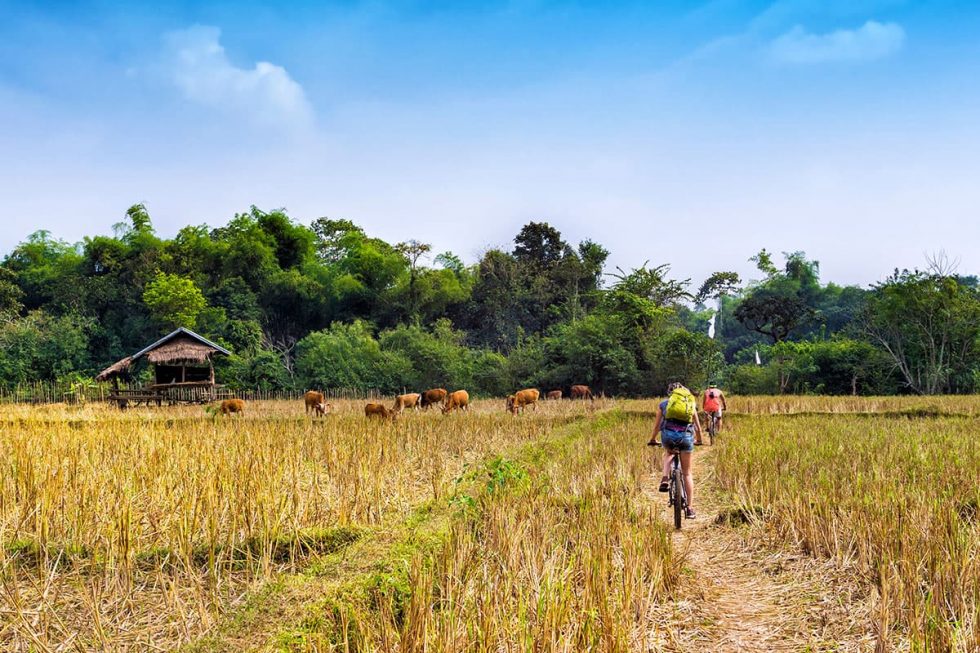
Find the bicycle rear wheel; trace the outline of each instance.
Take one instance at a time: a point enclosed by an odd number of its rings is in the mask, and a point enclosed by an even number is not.
[[[680,468],[673,468],[671,475],[671,479],[673,503],[673,516],[675,529],[681,530],[684,504],[683,478]]]

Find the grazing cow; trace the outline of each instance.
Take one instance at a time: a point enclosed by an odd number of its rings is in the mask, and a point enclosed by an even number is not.
[[[422,395],[418,393],[410,393],[396,396],[393,410],[397,413],[401,412],[406,408],[413,408],[417,410],[419,409],[419,403]]]
[[[546,397],[547,400],[560,400],[562,397],[562,390],[554,390],[547,392]]]
[[[422,395],[420,404],[422,409],[427,410],[430,406],[439,404],[444,402],[447,396],[447,390],[440,388],[436,388],[425,391]]]
[[[507,410],[516,416],[520,410],[521,413],[528,406],[532,406],[536,411],[536,403],[539,397],[539,391],[536,389],[525,389],[507,397]]]
[[[589,399],[590,401],[594,400],[594,396],[588,385],[572,385],[570,391],[570,399]]]
[[[365,406],[365,416],[370,419],[373,418],[379,418],[383,420],[389,420],[394,421],[398,414],[393,410],[388,408],[382,404],[378,403],[367,403]]]
[[[469,396],[467,390],[457,390],[447,395],[444,402],[442,411],[445,415],[455,410],[469,410]]]
[[[330,404],[326,403],[323,393],[311,390],[306,392],[304,396],[305,408],[307,415],[312,411],[315,416],[323,416],[330,410]]]
[[[235,412],[244,416],[245,408],[245,404],[244,400],[235,398],[236,399],[229,399],[221,401],[220,410],[221,414],[227,416]]]

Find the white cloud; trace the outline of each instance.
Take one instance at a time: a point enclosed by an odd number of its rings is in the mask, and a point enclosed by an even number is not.
[[[775,0],[751,20],[751,30],[770,30],[797,21],[813,18],[848,18],[856,16],[872,14],[904,3],[906,0]]]
[[[830,62],[845,62],[868,61],[884,58],[897,52],[903,46],[905,38],[904,28],[895,23],[881,23],[874,21],[867,21],[862,27],[852,30],[843,29],[824,34],[811,34],[798,25],[772,41],[769,48],[771,56],[777,61],[794,64],[810,64]]]
[[[220,29],[213,27],[200,25],[165,34],[168,74],[187,99],[222,111],[240,115],[260,125],[302,130],[313,124],[313,111],[301,85],[295,81],[283,67],[259,60],[252,69],[240,68],[232,63],[220,43]]]

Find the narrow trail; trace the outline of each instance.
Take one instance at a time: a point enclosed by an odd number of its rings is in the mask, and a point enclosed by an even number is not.
[[[672,608],[660,616],[654,639],[667,651],[710,653],[789,651],[875,651],[875,639],[869,625],[873,597],[864,595],[832,563],[817,561],[796,552],[771,550],[749,539],[747,526],[732,526],[718,522],[724,503],[714,484],[713,453],[709,446],[697,449],[694,472],[697,519],[684,521],[683,528],[673,533],[674,545],[685,560],[685,569]],[[661,473],[653,473],[646,484],[643,493],[659,506],[661,518],[673,529],[672,514],[668,511],[666,495],[657,492]]]

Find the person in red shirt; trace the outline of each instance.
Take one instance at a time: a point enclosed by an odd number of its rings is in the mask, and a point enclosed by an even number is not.
[[[719,434],[723,429],[723,411],[727,410],[727,405],[724,393],[714,384],[710,384],[708,388],[704,391],[702,398],[702,405],[703,409],[710,417],[713,416],[717,418],[718,430]]]

